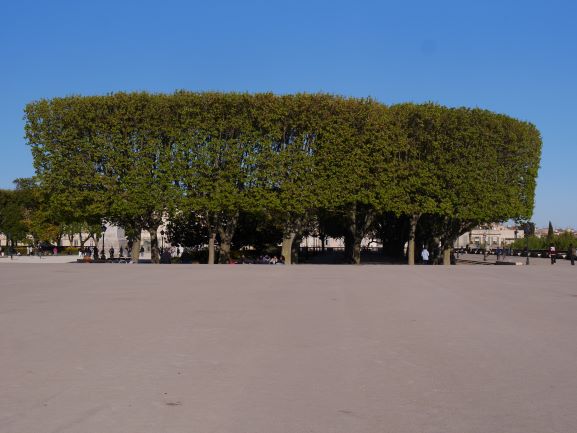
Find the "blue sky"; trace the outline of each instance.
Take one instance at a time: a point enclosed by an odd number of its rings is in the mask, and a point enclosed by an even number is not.
[[[449,106],[482,107],[534,123],[542,133],[544,145],[533,220],[541,227],[551,220],[556,227],[577,226],[577,1],[465,1],[304,1],[185,2],[169,0],[154,2],[3,1],[0,23],[0,188],[10,187],[14,178],[33,175],[31,156],[23,138],[23,108],[28,101],[72,94],[101,94],[113,91],[144,90],[169,93],[177,89],[237,91],[310,92],[322,91],[350,96],[371,96],[384,103],[433,101]]]

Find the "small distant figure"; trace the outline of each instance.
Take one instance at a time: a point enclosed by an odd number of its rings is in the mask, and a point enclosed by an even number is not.
[[[55,246],[53,249],[53,255],[57,255],[58,253],[58,248]]]
[[[269,263],[274,265],[277,264],[278,260],[276,256],[273,256],[270,260],[270,262]]]
[[[124,255],[124,248],[121,246],[120,245],[119,252],[119,257],[123,257]]]
[[[110,259],[114,259],[114,255],[115,251],[113,247],[111,246],[109,250],[109,255]]]
[[[285,264],[285,260],[286,260],[284,255],[281,255],[280,257],[279,264],[283,265]]]
[[[424,265],[428,265],[429,261],[429,253],[426,247],[425,246],[421,252],[421,254],[422,260]]]
[[[551,265],[555,264],[556,262],[556,250],[554,245],[552,243],[549,248],[549,252],[551,261]]]
[[[140,251],[140,257],[142,258],[144,257],[144,253],[145,251],[143,246],[141,246]]]
[[[570,264],[574,266],[575,263],[576,249],[573,245],[572,242],[569,246],[568,250],[569,258],[571,262],[572,263]]]

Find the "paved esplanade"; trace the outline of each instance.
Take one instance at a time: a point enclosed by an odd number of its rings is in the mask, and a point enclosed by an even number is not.
[[[442,267],[372,266],[167,266],[53,264],[0,264],[0,433],[188,433],[192,432],[253,433],[405,433],[546,433],[577,432],[577,269],[569,267],[477,266]]]

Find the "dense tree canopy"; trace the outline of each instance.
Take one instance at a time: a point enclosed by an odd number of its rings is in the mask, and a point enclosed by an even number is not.
[[[48,197],[45,191],[38,184],[35,178],[22,178],[14,180],[15,190],[0,190],[0,232],[6,234],[6,243],[10,239],[11,243],[26,241],[33,244],[54,240],[59,240],[66,231],[66,224],[62,222],[61,215],[54,212],[55,208],[47,205]]]
[[[389,107],[372,100],[317,94],[290,95],[223,93],[196,93],[180,91],[173,94],[123,93],[89,97],[74,96],[33,102],[26,106],[26,137],[32,149],[37,176],[53,208],[64,223],[109,221],[126,228],[137,243],[140,230],[150,230],[153,243],[153,259],[158,260],[156,230],[167,216],[181,227],[194,227],[195,234],[188,239],[208,239],[210,263],[215,262],[214,244],[220,245],[220,262],[227,262],[234,239],[251,239],[244,224],[258,217],[268,228],[258,224],[262,233],[282,233],[282,254],[289,260],[303,234],[323,231],[325,227],[345,239],[349,261],[359,263],[361,238],[373,232],[399,243],[409,242],[409,262],[415,253],[415,241],[442,244],[446,252],[459,234],[480,223],[531,217],[541,144],[540,134],[532,124],[480,109],[448,108],[433,104],[402,104]],[[240,228],[244,235],[234,237]]]

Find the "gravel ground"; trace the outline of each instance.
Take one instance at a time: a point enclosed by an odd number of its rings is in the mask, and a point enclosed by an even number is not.
[[[4,264],[0,265],[0,433],[186,433],[194,432],[251,433],[501,433],[577,433],[577,270],[570,266],[415,266],[169,266],[72,264]]]

